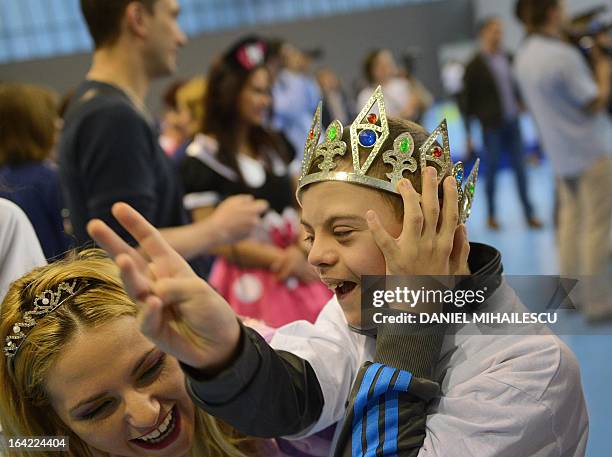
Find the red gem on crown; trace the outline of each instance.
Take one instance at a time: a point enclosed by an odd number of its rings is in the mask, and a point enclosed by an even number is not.
[[[314,137],[314,131],[311,129],[309,132],[308,138],[311,139],[315,138]]]
[[[377,115],[373,113],[369,113],[371,114],[368,114],[367,119],[370,124],[376,124],[376,123],[378,119]]]
[[[440,147],[436,146],[433,151],[433,153],[434,157],[439,158],[442,156],[442,149]]]

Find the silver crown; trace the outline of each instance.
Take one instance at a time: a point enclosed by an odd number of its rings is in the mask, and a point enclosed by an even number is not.
[[[34,306],[32,310],[25,312],[21,321],[14,324],[12,328],[12,333],[7,336],[5,340],[4,353],[8,359],[12,359],[17,353],[27,337],[27,333],[23,333],[25,329],[30,329],[36,325],[37,321],[55,310],[67,300],[76,294],[75,289],[77,281],[76,279],[71,282],[63,282],[59,284],[55,290],[46,290],[37,296],[33,302]]]
[[[398,194],[397,183],[408,174],[414,174],[417,169],[417,159],[421,165],[421,174],[429,164],[436,164],[439,168],[438,183],[451,174],[456,180],[459,197],[459,222],[464,223],[470,215],[476,185],[479,162],[478,158],[464,184],[464,165],[460,162],[452,164],[448,135],[447,121],[443,120],[419,149],[418,158],[413,156],[415,146],[413,137],[407,132],[403,132],[394,139],[393,148],[382,153],[382,161],[393,169],[386,174],[387,180],[368,175],[368,170],[379,155],[381,149],[389,134],[389,129],[382,90],[379,85],[350,126],[350,148],[352,156],[352,171],[335,171],[337,158],[344,155],[349,147],[342,139],[344,128],[340,121],[334,120],[327,128],[324,141],[319,144],[322,128],[321,120],[322,104],[318,105],[305,145],[302,169],[297,192],[297,200],[301,204],[300,195],[304,187],[312,183],[328,181],[341,181],[358,184],[379,189]],[[360,162],[360,147],[371,150],[362,166]],[[318,170],[308,173],[314,161],[321,158],[317,166]],[[442,147],[436,145],[437,140],[441,137]],[[376,105],[379,115],[371,112]]]

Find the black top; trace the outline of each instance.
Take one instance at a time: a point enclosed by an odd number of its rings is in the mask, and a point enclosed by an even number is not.
[[[289,153],[289,157],[285,158],[274,151],[269,151],[270,165],[266,165],[255,159],[244,157],[238,159],[241,164],[241,177],[231,168],[223,163],[217,142],[210,136],[199,134],[187,149],[187,154],[180,167],[184,187],[186,192],[185,205],[187,209],[192,209],[202,206],[211,206],[230,196],[240,194],[250,194],[256,198],[266,200],[272,209],[280,214],[286,208],[295,206],[295,198],[289,168],[287,164],[295,156],[295,152],[284,136],[280,135],[280,139]]]
[[[182,205],[182,191],[179,180],[170,161],[163,152],[158,142],[158,134],[147,118],[133,104],[124,92],[111,85],[95,81],[84,81],[78,88],[68,108],[59,148],[60,179],[78,244],[82,245],[90,240],[86,230],[86,223],[92,218],[100,218],[130,243],[134,243],[133,239],[113,218],[110,211],[115,202],[122,201],[131,205],[156,227],[161,228],[181,225],[190,222]]]
[[[315,372],[309,362],[289,352],[273,349],[254,331],[243,327],[238,357],[230,367],[212,379],[192,367],[181,364],[185,373],[188,392],[198,406],[246,434],[263,437],[276,437],[298,434],[317,421],[322,411],[324,399],[320,383]],[[361,454],[352,449],[352,436],[367,432],[365,417],[370,409],[379,409],[378,425],[383,443],[385,394],[397,395],[399,433],[393,438],[396,451],[392,455],[415,457],[419,452],[425,437],[426,430],[427,404],[439,393],[439,386],[432,375],[439,356],[446,326],[440,325],[430,329],[414,324],[414,331],[402,333],[387,332],[383,326],[376,337],[375,364],[367,363],[360,369],[347,403],[346,416],[334,453],[334,457],[348,457]],[[472,242],[468,263],[472,272],[470,279],[481,287],[487,285],[489,297],[501,284],[502,265],[500,253],[492,247]],[[379,378],[383,367],[391,367],[393,374],[387,388],[377,392],[374,388],[360,390],[369,372]],[[368,407],[360,409],[356,407],[360,402]],[[408,383],[399,382],[408,378]]]
[[[46,258],[51,259],[59,257],[65,253],[71,246],[71,240],[64,231],[64,227],[62,215],[63,203],[57,170],[51,163],[34,161],[12,165],[7,165],[0,167],[0,197],[8,199],[14,202],[25,212],[33,226]]]

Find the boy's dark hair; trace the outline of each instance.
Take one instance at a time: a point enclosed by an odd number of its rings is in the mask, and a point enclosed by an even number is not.
[[[126,9],[129,4],[135,2],[141,3],[152,14],[155,3],[159,0],[80,0],[81,10],[94,43],[96,49],[113,44],[119,39],[121,22]]]
[[[559,7],[559,0],[528,0],[524,6],[524,17],[528,25],[536,29],[545,26],[548,20],[549,13],[551,9]]]

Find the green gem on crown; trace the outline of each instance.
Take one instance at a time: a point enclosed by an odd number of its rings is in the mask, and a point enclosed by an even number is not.
[[[333,141],[336,139],[338,131],[337,127],[334,125],[333,125],[328,129],[327,136],[327,137],[329,141]]]
[[[475,189],[474,183],[471,182],[468,186],[468,190],[471,196],[472,194],[473,196]]]
[[[410,143],[409,139],[408,138],[404,138],[400,144],[400,150],[405,153],[409,151]]]

